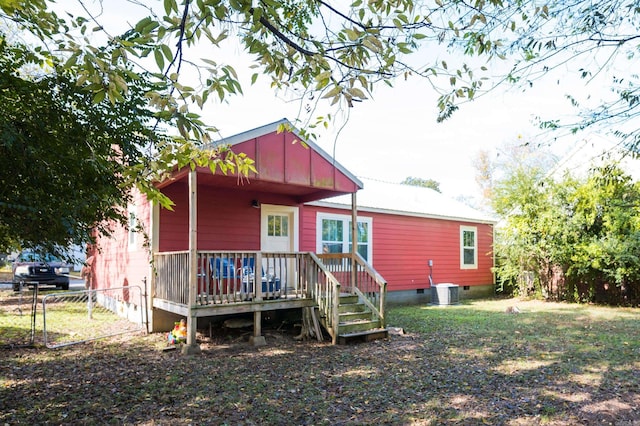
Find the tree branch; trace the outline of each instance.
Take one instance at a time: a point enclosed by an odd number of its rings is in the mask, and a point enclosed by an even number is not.
[[[259,22],[275,35],[275,36],[286,44],[290,47],[302,54],[306,56],[313,56],[317,54],[317,52],[313,52],[304,48],[296,43],[288,37],[267,20],[264,16],[261,15],[259,21]],[[250,8],[249,13],[253,15],[254,11],[254,8]]]

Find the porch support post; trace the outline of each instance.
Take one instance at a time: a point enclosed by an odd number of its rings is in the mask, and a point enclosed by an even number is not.
[[[357,210],[356,193],[355,191],[352,195],[352,221],[351,219],[352,227],[351,231],[352,239],[351,243],[352,248],[351,253],[351,274],[350,287],[351,293],[355,293],[356,283],[356,257],[358,242]]]
[[[265,337],[261,335],[261,311],[254,311],[254,334],[250,338],[250,344],[254,346],[265,346],[266,342]]]
[[[196,170],[190,170],[188,179],[189,187],[189,258],[188,272],[189,276],[188,287],[188,307],[187,330],[187,341],[185,346],[183,346],[182,353],[186,355],[200,353],[200,347],[197,343],[196,339],[197,325],[197,319],[195,309],[197,297],[197,174]]]

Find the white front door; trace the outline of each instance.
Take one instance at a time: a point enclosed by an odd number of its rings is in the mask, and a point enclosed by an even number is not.
[[[299,211],[297,207],[261,204],[261,251],[268,252],[294,252],[298,251],[298,213]],[[289,261],[283,264],[270,264],[263,258],[263,266],[265,273],[278,275],[284,285],[291,287],[295,285],[295,271],[292,269],[295,265],[294,261]]]
[[[261,204],[261,250],[269,252],[278,251],[292,252],[298,250],[298,240],[297,236],[298,224],[298,207],[270,205]]]

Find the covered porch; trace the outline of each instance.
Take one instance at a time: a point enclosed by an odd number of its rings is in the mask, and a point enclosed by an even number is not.
[[[254,159],[257,172],[247,177],[226,174],[199,167],[176,170],[172,177],[159,184],[159,188],[176,203],[172,212],[155,208],[152,234],[153,274],[150,302],[151,308],[187,317],[188,334],[186,347],[195,349],[197,318],[250,312],[254,314],[253,342],[259,345],[264,339],[261,332],[261,312],[294,308],[313,308],[335,344],[341,335],[363,331],[365,314],[360,315],[363,324],[345,326],[345,313],[340,304],[358,304],[371,318],[366,326],[384,329],[384,302],[386,287],[384,281],[358,254],[354,244],[350,253],[317,254],[315,220],[304,219],[305,203],[351,193],[352,200],[350,236],[358,236],[356,195],[363,184],[313,142],[304,142],[285,119],[226,139],[218,143],[228,144],[234,152],[243,153]]]

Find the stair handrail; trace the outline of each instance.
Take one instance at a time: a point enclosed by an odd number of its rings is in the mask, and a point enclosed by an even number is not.
[[[367,291],[363,291],[357,287],[357,283],[354,283],[354,289],[358,295],[362,298],[365,304],[372,310],[374,315],[378,317],[380,321],[380,325],[383,329],[386,325],[385,313],[386,295],[386,291],[387,283],[384,279],[360,254],[356,252],[354,258],[357,264],[372,278],[379,288],[379,298],[377,306],[373,303],[376,300],[367,295]]]
[[[325,288],[328,290],[324,293],[317,290],[320,286],[320,282],[314,282],[312,287],[314,290],[312,295],[319,308],[320,314],[325,320],[327,330],[331,336],[333,344],[337,344],[339,320],[339,309],[340,283],[315,253],[310,252],[309,255],[315,264],[315,267],[323,273],[325,277]]]

